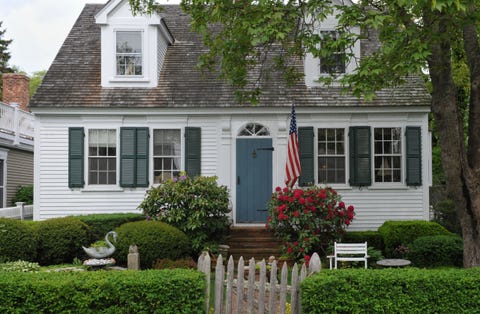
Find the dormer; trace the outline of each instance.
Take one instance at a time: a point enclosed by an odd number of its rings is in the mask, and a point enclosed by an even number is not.
[[[360,43],[358,40],[352,48],[351,48],[354,55],[355,56],[345,63],[342,59],[345,55],[346,51],[340,51],[326,60],[321,58],[315,58],[311,53],[307,53],[305,57],[304,69],[305,77],[305,83],[307,87],[316,87],[323,86],[323,83],[318,82],[318,79],[323,76],[328,76],[332,74],[337,77],[341,77],[342,75],[351,73],[356,69],[358,65],[357,63],[360,57]],[[334,40],[338,35],[338,21],[336,17],[339,12],[334,9],[334,12],[321,21],[316,21],[312,22],[313,31],[321,36],[319,38],[329,38],[329,40]],[[351,31],[358,34],[360,33],[360,29],[356,28]],[[318,45],[322,45],[321,41]]]
[[[161,69],[168,45],[173,44],[174,39],[162,17],[156,14],[148,15],[132,15],[128,0],[111,0],[95,16],[96,22],[101,28],[101,81],[102,87],[139,87],[152,88],[158,85],[158,74]]]

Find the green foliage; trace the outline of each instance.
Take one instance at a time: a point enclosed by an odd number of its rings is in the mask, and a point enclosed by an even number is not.
[[[7,272],[38,272],[40,269],[40,265],[37,263],[20,260],[17,261],[0,264],[0,271]]]
[[[90,227],[92,237],[92,241],[103,240],[105,236],[108,232],[113,230],[119,226],[125,223],[137,221],[145,220],[145,216],[141,214],[129,213],[116,213],[112,214],[94,214],[75,216],[73,216],[86,224]]]
[[[445,227],[449,231],[461,235],[461,229],[458,217],[452,199],[445,199],[438,202],[433,205],[434,217],[434,221]]]
[[[408,247],[416,239],[423,236],[438,235],[450,235],[451,233],[439,224],[434,222],[410,220],[412,221],[386,221],[377,231],[383,236],[385,247],[384,253],[388,257],[401,257],[399,256],[395,256],[395,250],[401,247]]]
[[[191,242],[194,251],[197,255],[203,248],[212,247],[219,243],[224,243],[229,231],[230,219],[228,215],[231,210],[229,207],[229,194],[226,186],[217,185],[217,177],[205,177],[199,176],[192,178],[182,175],[181,177],[165,181],[157,187],[154,187],[147,191],[146,197],[139,207],[147,217],[147,219],[162,221],[176,227],[187,234]]]
[[[6,31],[4,28],[2,31],[2,27],[3,21],[0,21],[0,101],[2,100],[2,96],[3,88],[2,89],[3,82],[2,77],[2,73],[9,73],[13,70],[9,67],[8,63],[11,56],[10,57],[10,52],[8,51],[8,47],[11,43],[12,41],[13,40],[9,39],[8,40],[4,38],[4,35]]]
[[[70,263],[75,257],[84,256],[82,245],[87,246],[90,242],[90,229],[86,224],[75,218],[71,217],[58,218],[50,219],[38,222],[36,229],[38,244],[38,262],[42,265],[47,265],[65,263]]]
[[[296,259],[304,258],[309,259],[311,255],[316,252],[320,252],[326,246],[341,238],[345,232],[346,227],[350,224],[354,217],[354,207],[350,205],[347,207],[335,190],[328,188],[322,188],[317,186],[313,186],[305,189],[294,189],[277,187],[268,204],[269,217],[266,227],[274,232],[276,236],[284,242],[283,253],[289,257]]]
[[[323,272],[306,278],[301,285],[302,312],[307,313],[460,313],[476,313],[480,307],[480,283],[478,279],[480,275],[480,269],[466,269],[421,270],[413,268],[400,269],[362,270],[358,269]]]
[[[205,282],[204,275],[197,271],[182,269],[173,270],[129,271],[112,271],[50,273],[2,273],[0,283],[0,313],[6,313],[157,313],[161,314],[192,313],[204,313],[205,295]]]
[[[153,263],[158,259],[176,259],[187,256],[190,252],[190,248],[188,238],[183,232],[176,228],[165,223],[156,221],[139,221],[124,224],[114,230],[118,233],[118,241],[116,244],[116,251],[114,256],[119,264],[126,265],[130,245],[137,245],[140,258],[140,262],[143,269],[148,268],[152,268]]]
[[[31,98],[33,96],[43,80],[44,77],[47,71],[45,70],[40,70],[42,71],[37,71],[33,73],[34,74],[30,77],[29,88],[29,92]]]
[[[421,267],[437,267],[448,266],[463,267],[463,242],[460,236],[454,235],[438,235],[436,236],[426,236],[417,238],[409,247],[410,251],[408,255],[414,266]]]
[[[343,242],[348,243],[362,243],[367,242],[368,248],[372,247],[378,250],[383,251],[384,247],[383,238],[381,234],[377,231],[346,231],[348,232],[344,235]]]
[[[30,226],[21,221],[7,218],[0,218],[0,262],[5,262],[9,261],[22,260],[32,261],[35,260],[37,247],[34,232]]]
[[[14,206],[16,202],[23,202],[27,205],[32,205],[33,203],[33,185],[30,185],[26,186],[21,186],[17,191],[12,200],[12,205]]]

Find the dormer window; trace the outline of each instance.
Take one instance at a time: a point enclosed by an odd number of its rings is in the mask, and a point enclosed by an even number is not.
[[[116,74],[120,76],[139,76],[143,74],[142,70],[143,68],[142,41],[142,31],[116,31]]]
[[[332,55],[320,58],[320,74],[342,74],[346,72],[345,57],[345,49],[339,45],[336,50]],[[331,41],[335,42],[338,38],[338,32],[334,31],[321,31],[322,40],[321,45],[324,45],[327,41]]]

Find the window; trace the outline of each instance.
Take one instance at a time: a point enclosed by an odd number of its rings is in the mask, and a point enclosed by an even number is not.
[[[322,40],[321,41],[321,46],[327,45],[336,49],[334,53],[328,56],[321,57],[320,62],[320,74],[340,74],[346,72],[345,57],[346,59],[345,51],[344,47],[338,45],[337,41],[339,36],[338,32],[334,31],[321,31]]]
[[[179,175],[179,171],[181,170],[181,135],[180,130],[171,129],[158,129],[154,131],[153,147],[154,155],[154,183],[159,183]]]
[[[142,67],[142,32],[138,31],[116,31],[116,74],[124,76],[137,76],[143,74]]]
[[[345,146],[344,129],[330,128],[318,128],[318,183],[345,183]]]
[[[88,154],[88,180],[89,184],[116,184],[116,156],[117,152],[116,145],[116,130],[98,129],[89,129],[88,146],[89,147]]]
[[[375,182],[401,182],[401,162],[402,158],[401,151],[401,128],[374,128],[374,174]]]

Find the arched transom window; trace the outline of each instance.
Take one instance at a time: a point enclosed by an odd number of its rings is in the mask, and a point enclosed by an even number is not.
[[[238,135],[241,136],[269,136],[270,134],[269,130],[264,126],[262,124],[254,123],[249,123],[243,127],[240,131]]]

